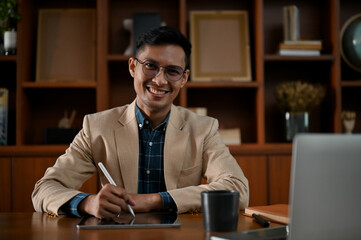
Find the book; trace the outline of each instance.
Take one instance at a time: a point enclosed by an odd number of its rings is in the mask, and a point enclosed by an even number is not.
[[[290,34],[289,30],[290,28],[289,24],[290,26],[289,13],[288,8],[289,7],[285,6],[283,8],[283,28],[284,40],[287,41],[285,40],[290,40]]]
[[[279,49],[293,49],[316,50],[322,50],[322,44],[290,44],[280,43],[279,45]]]
[[[222,138],[222,139],[226,145],[237,145],[241,144],[241,129],[239,128],[232,128],[228,129],[219,129],[219,132]]]
[[[320,56],[321,54],[320,50],[308,49],[279,49],[279,54],[283,56]]]
[[[199,115],[206,116],[207,116],[207,108],[203,107],[188,107],[188,109],[195,113]]]
[[[300,29],[299,12],[298,7],[295,5],[292,5],[288,6],[289,11],[289,15],[290,25],[289,23],[290,31],[290,40],[299,40],[300,38]]]
[[[300,38],[300,29],[299,12],[298,7],[295,5],[290,5],[288,6],[284,6],[283,9],[283,22],[284,40],[299,40]]]
[[[4,88],[0,88],[0,146],[8,145],[7,144],[7,133],[8,115],[8,90]]]
[[[297,44],[306,45],[321,45],[322,47],[322,41],[320,40],[286,40],[282,43],[287,44],[292,45],[290,44],[299,45]]]
[[[257,214],[268,220],[275,222],[284,224],[288,224],[289,222],[289,205],[287,204],[275,204],[273,205],[258,206],[250,207],[246,207],[245,210],[245,215],[248,216],[252,217],[253,213]]]

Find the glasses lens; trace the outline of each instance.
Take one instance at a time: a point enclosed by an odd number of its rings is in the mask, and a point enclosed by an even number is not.
[[[165,69],[165,73],[167,80],[172,81],[178,81],[183,75],[184,70],[180,67],[174,66],[170,66],[172,67],[166,67]]]
[[[150,61],[146,61],[142,64],[142,68],[145,75],[152,77],[156,76],[158,73],[160,68],[158,67],[160,66]]]

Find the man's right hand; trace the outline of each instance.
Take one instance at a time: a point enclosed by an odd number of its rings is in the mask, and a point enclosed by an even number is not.
[[[109,184],[105,184],[102,188],[96,195],[91,195],[87,197],[79,204],[78,209],[80,212],[89,214],[94,216],[98,218],[112,218],[116,216],[123,211],[127,211],[127,203],[131,205],[131,206],[135,206],[135,202],[130,194],[126,194],[125,189]]]

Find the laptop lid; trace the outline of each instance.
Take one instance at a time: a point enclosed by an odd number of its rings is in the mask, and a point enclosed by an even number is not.
[[[290,188],[290,211],[289,240],[306,239],[328,239],[361,239],[361,135],[329,134],[300,134],[295,137],[293,144],[291,179]]]

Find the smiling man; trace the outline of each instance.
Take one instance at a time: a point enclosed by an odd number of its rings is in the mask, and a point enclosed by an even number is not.
[[[155,210],[185,212],[197,212],[201,210],[201,192],[207,190],[236,190],[240,192],[239,206],[241,210],[248,205],[249,197],[248,182],[239,166],[222,140],[218,131],[218,121],[210,117],[200,116],[184,108],[172,104],[182,87],[186,84],[189,76],[189,62],[192,44],[177,30],[170,27],[160,27],[142,35],[137,43],[137,55],[129,59],[129,71],[134,80],[134,88],[136,92],[136,99],[128,105],[85,116],[82,129],[64,154],[60,156],[53,167],[48,168],[43,178],[36,183],[32,198],[35,210],[77,216],[88,214],[101,218],[111,218],[126,210],[128,203],[135,212],[147,212]],[[84,193],[76,190],[98,170],[102,187],[97,194]],[[97,167],[99,162],[103,163],[117,185],[110,185],[101,171]],[[208,181],[205,185],[201,183],[202,177]]]

